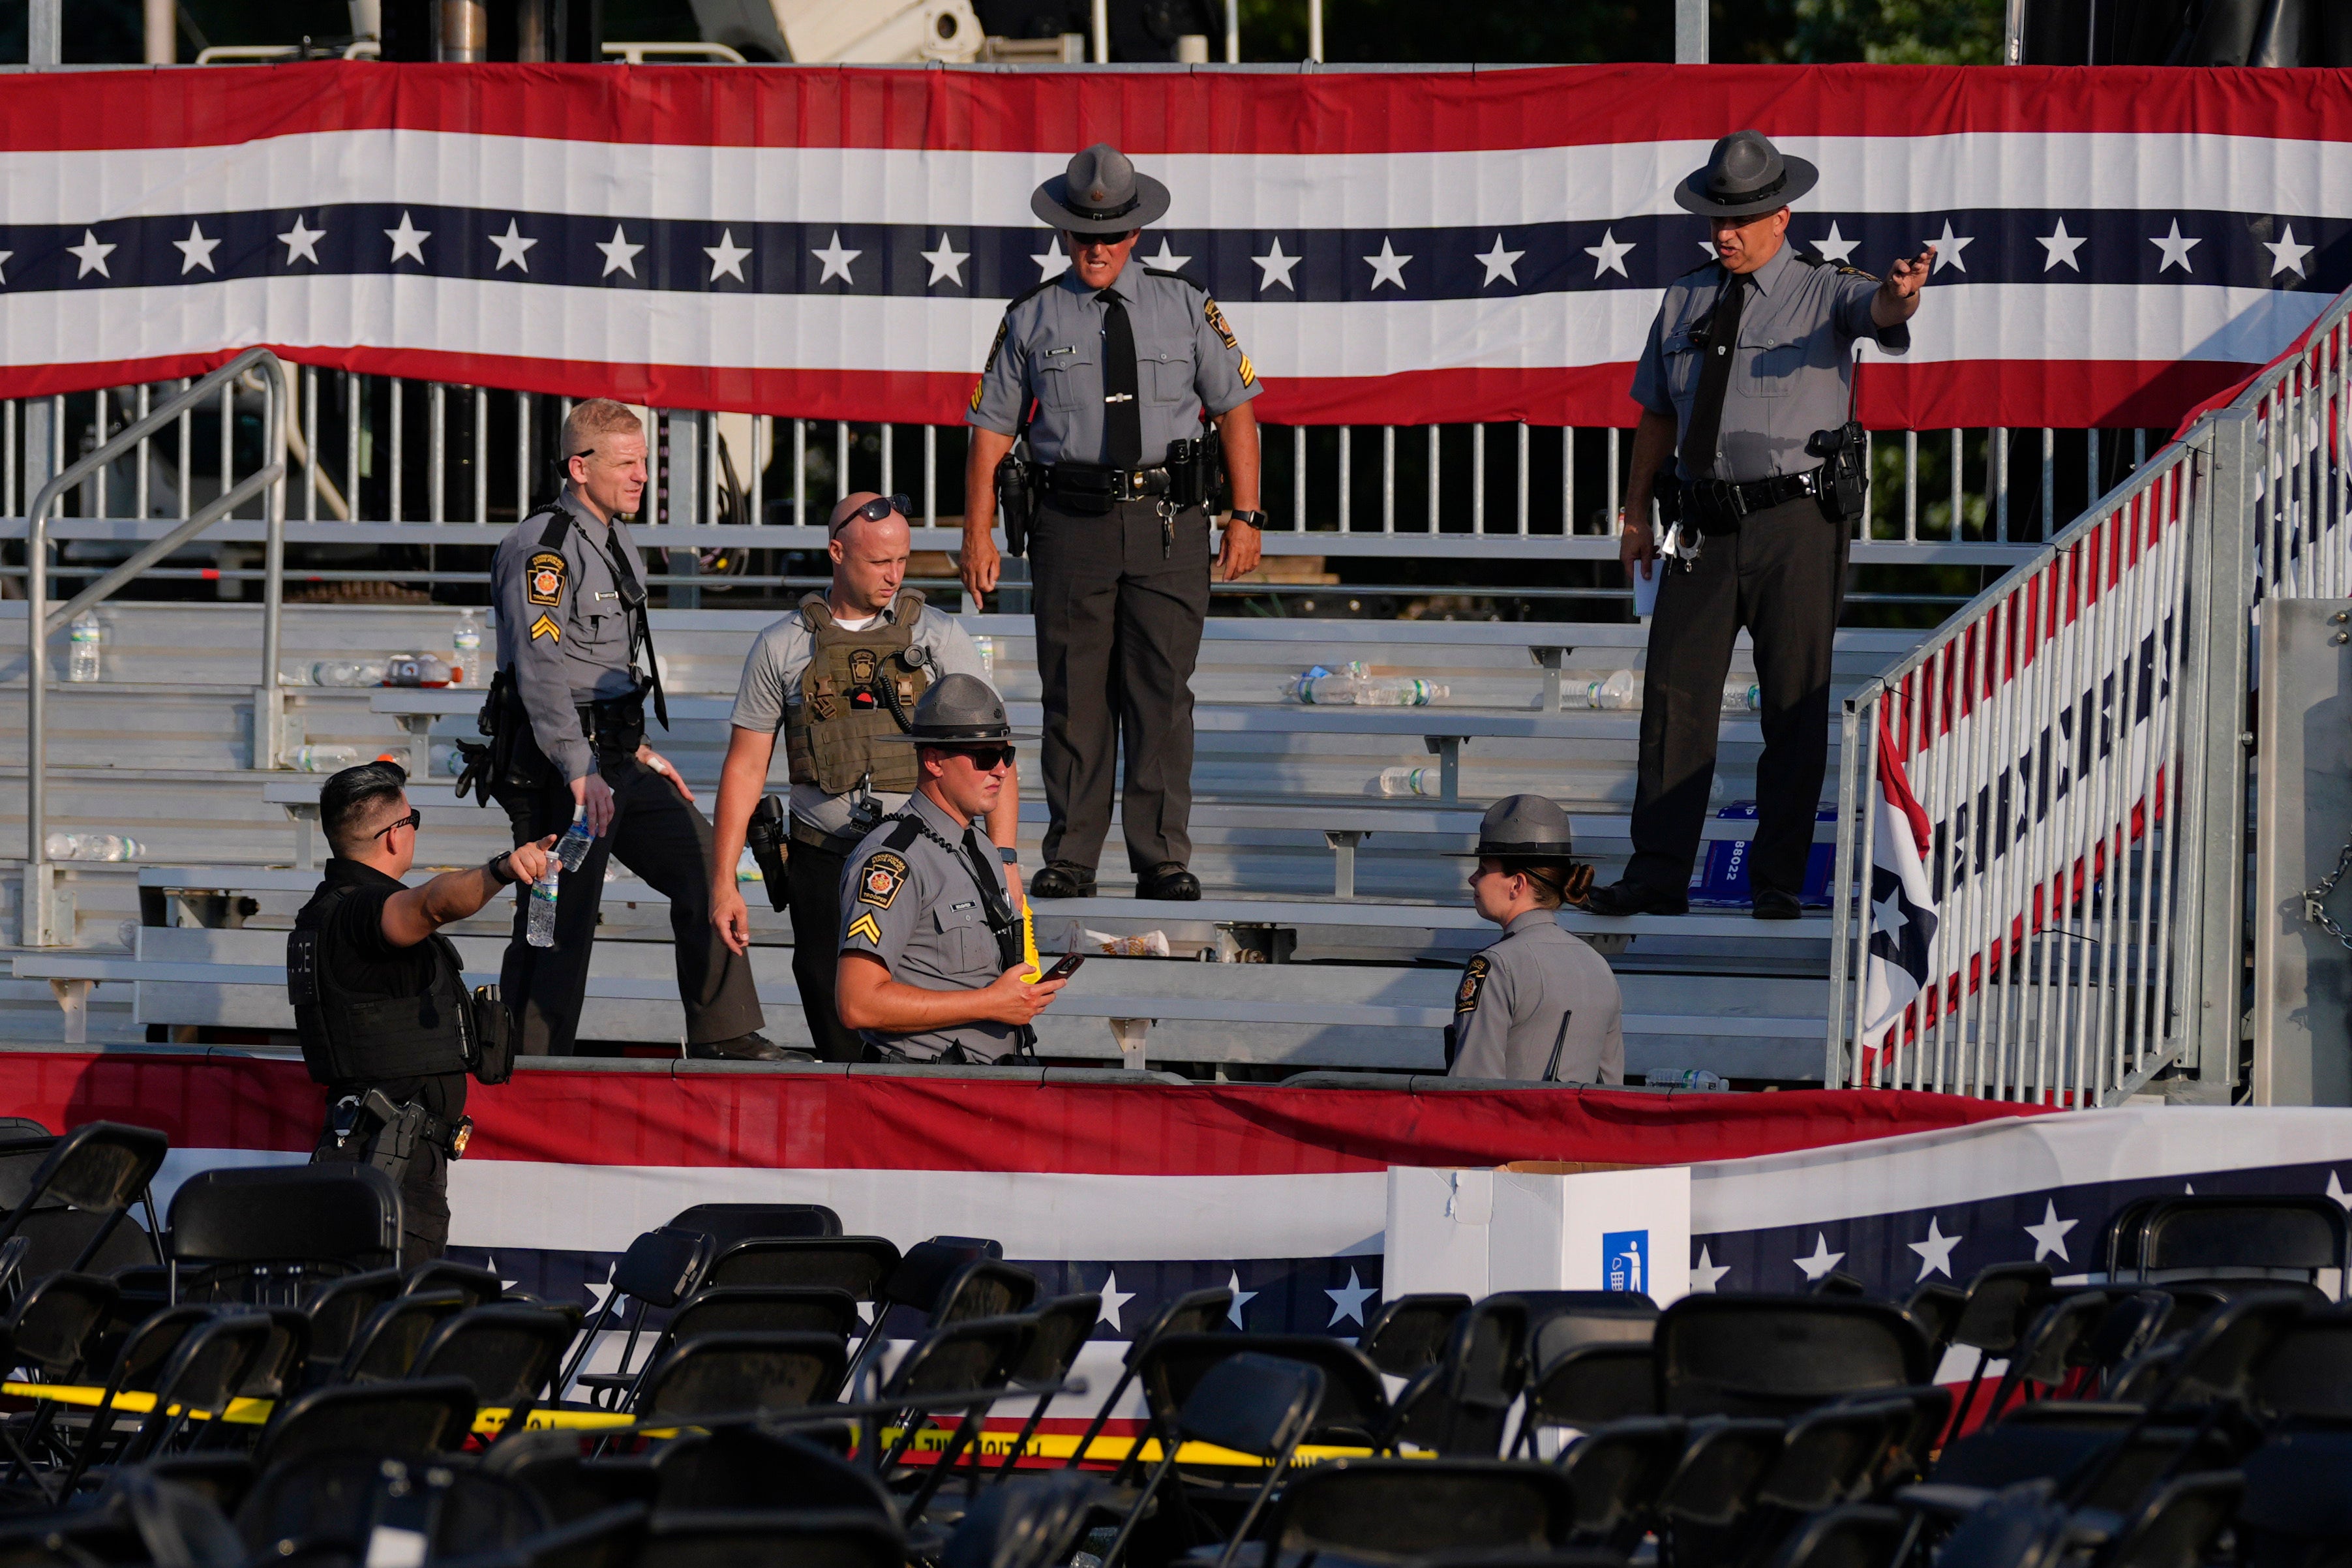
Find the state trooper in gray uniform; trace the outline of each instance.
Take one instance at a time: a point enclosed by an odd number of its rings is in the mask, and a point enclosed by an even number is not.
[[[1573,861],[1570,821],[1561,807],[1539,795],[1518,795],[1499,800],[1484,815],[1470,883],[1478,914],[1504,927],[1503,938],[1470,960],[1457,992],[1454,1019],[1446,1033],[1448,1073],[1458,1078],[1618,1084],[1624,1082],[1622,992],[1611,968],[1594,949],[1559,925],[1556,913],[1564,902],[1579,901],[1591,884],[1591,867]]]
[[[775,1059],[780,1051],[755,1032],[763,1022],[748,960],[729,951],[709,924],[711,829],[675,767],[644,742],[645,697],[667,727],[635,547],[622,519],[636,510],[647,477],[643,424],[625,405],[600,397],[575,405],[562,432],[568,482],[556,500],[527,516],[497,547],[492,572],[499,668],[482,712],[487,748],[470,749],[459,795],[476,781],[507,810],[517,846],[564,832],[579,811],[594,839],[581,866],[562,873],[553,945],[541,949],[527,942],[528,896],[520,898],[500,980],[522,1054],[572,1055],[609,856],[668,897],[689,1056],[731,1059]]]
[[[1635,849],[1622,881],[1591,894],[1595,914],[1684,913],[1713,777],[1723,684],[1739,629],[1750,631],[1760,692],[1764,749],[1757,768],[1759,826],[1747,864],[1756,919],[1797,919],[1826,761],[1832,642],[1842,607],[1850,537],[1867,499],[1860,426],[1852,415],[1853,344],[1867,337],[1890,354],[1904,352],[1935,249],[1894,264],[1886,279],[1802,254],[1786,242],[1790,203],[1812,188],[1819,172],[1750,130],[1719,140],[1706,165],[1675,189],[1679,205],[1709,218],[1717,258],[1668,285],[1633,379],[1633,396],[1644,409],[1634,437],[1620,553],[1628,572],[1663,573],[1648,644],[1632,835]],[[1664,560],[1648,522],[1654,490],[1680,540]]]
[[[863,1034],[868,1061],[991,1064],[1031,1050],[1031,1021],[1063,986],[1060,979],[1031,984],[1024,963],[1023,931],[997,849],[982,830],[1011,773],[1013,738],[1001,698],[977,676],[951,672],[939,680],[917,702],[911,732],[901,740],[914,748],[921,780],[905,807],[866,834],[852,856],[838,896],[842,917],[835,990],[841,1021]]]
[[[1181,273],[1128,264],[1141,228],[1167,212],[1170,194],[1111,146],[1095,145],[1033,194],[1033,211],[1059,231],[1072,265],[1010,303],[971,399],[961,579],[974,599],[996,587],[1000,560],[992,538],[999,467],[1024,435],[1038,477],[1036,517],[1029,542],[1045,722],[1040,758],[1051,819],[1032,897],[1090,896],[1110,816],[1114,769],[1124,749],[1123,827],[1140,899],[1198,900],[1201,886],[1187,868],[1193,742],[1192,679],[1210,596],[1209,510],[1217,504],[1209,420],[1214,420],[1234,501],[1217,565],[1226,582],[1255,570],[1259,557],[1259,440],[1250,400],[1260,391],[1255,369],[1205,287]],[[1008,542],[1027,519],[1006,518]]]

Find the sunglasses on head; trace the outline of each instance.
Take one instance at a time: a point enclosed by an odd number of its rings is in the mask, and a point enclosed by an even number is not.
[[[836,534],[853,521],[860,519],[879,522],[895,514],[911,518],[911,498],[903,494],[896,494],[886,497],[878,497],[862,505],[835,524],[832,531]]]
[[[401,828],[416,829],[421,824],[421,810],[413,808],[407,815],[390,823],[370,837],[376,838],[383,838]]]

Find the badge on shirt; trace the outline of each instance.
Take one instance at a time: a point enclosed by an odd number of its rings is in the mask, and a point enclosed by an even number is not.
[[[1227,350],[1235,350],[1238,346],[1236,338],[1213,299],[1207,299],[1204,303],[1204,315],[1211,327],[1217,334]]]
[[[1489,959],[1484,953],[1469,959],[1457,995],[1455,1011],[1457,1016],[1474,1011],[1491,966]]]
[[[882,938],[879,927],[870,910],[859,914],[857,918],[849,924],[845,933],[845,940],[862,937],[877,947],[882,946]]]
[[[888,909],[907,878],[908,868],[905,859],[895,852],[880,851],[868,858],[859,874],[856,902],[885,910]]]
[[[525,574],[529,603],[534,605],[553,606],[562,603],[568,568],[565,559],[561,553],[551,551],[541,551],[531,555],[527,563]]]
[[[562,636],[561,629],[550,616],[543,614],[532,623],[529,633],[530,640],[535,641],[546,637],[560,644]]]
[[[872,681],[877,672],[878,661],[877,654],[870,648],[859,647],[852,650],[849,658],[849,678],[854,686],[865,686]]]

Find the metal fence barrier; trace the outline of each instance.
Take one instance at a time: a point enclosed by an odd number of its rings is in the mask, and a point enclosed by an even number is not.
[[[2343,390],[2350,292],[2324,313],[2303,351],[2262,375],[2066,527],[2055,539],[1845,702],[1840,784],[1826,1083],[1925,1089],[2077,1107],[2119,1103],[2174,1062],[2210,1082],[2236,1080],[2245,942],[2246,719],[2252,640],[2263,599],[2343,594],[2352,576],[2341,454],[2352,430]],[[1932,828],[1922,863],[1936,905],[1925,989],[1890,1022],[1869,1017],[1873,953],[1891,963],[1904,937],[1879,850],[1881,767],[1898,767]]]

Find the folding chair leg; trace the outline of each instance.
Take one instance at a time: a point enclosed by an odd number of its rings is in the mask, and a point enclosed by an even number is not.
[[[919,1517],[950,1476],[967,1444],[975,1442],[984,1418],[984,1406],[967,1411],[942,1449],[939,1459],[903,1508],[902,1516],[910,1521]]]
[[[1004,1460],[998,1468],[996,1474],[1000,1482],[1013,1472],[1050,1405],[1054,1396],[1049,1394],[1041,1397],[1023,1426]]]
[[[1118,1568],[1134,1532],[1150,1506],[1154,1496],[1160,1485],[1173,1469],[1176,1462],[1176,1445],[1171,1442],[1166,1445],[1160,1462],[1154,1468],[1114,1540],[1102,1555],[1099,1568]]]
[[[1230,1568],[1234,1558],[1247,1537],[1259,1514],[1279,1483],[1297,1446],[1295,1438],[1270,1468],[1267,1478],[1254,1496],[1248,1508],[1235,1528],[1218,1561],[1217,1568]]]
[[[1076,1447],[1064,1467],[1067,1470],[1079,1468],[1121,1397],[1136,1375],[1132,1365],[1124,1368],[1111,1391],[1082,1436]]]

